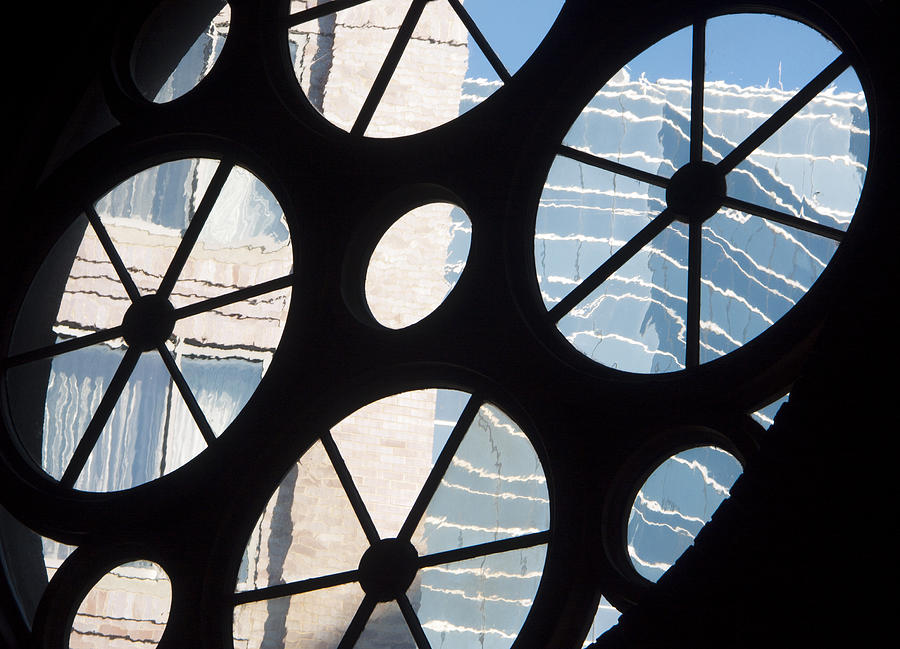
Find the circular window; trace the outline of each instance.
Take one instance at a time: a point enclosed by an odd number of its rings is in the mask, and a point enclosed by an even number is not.
[[[374,402],[353,414],[320,438],[285,477],[255,525],[247,545],[238,580],[233,630],[236,643],[258,646],[265,639],[307,637],[323,645],[352,647],[481,646],[487,637],[495,647],[510,647],[527,615],[542,575],[549,533],[549,503],[546,481],[538,456],[521,428],[497,407],[462,392],[432,389],[408,392]]]
[[[717,447],[707,446],[683,451],[667,459],[654,470],[637,492],[628,520],[627,547],[632,564],[637,572],[646,579],[655,582],[693,542],[698,532],[711,518],[716,509],[729,495],[729,490],[742,472],[742,465],[733,455]]]
[[[34,278],[17,319],[5,365],[9,413],[24,448],[44,470],[64,485],[94,492],[127,489],[173,471],[196,455],[229,425],[252,395],[271,362],[286,320],[290,296],[292,249],[284,215],[272,193],[250,172],[233,164],[210,159],[182,159],[151,167],[127,179],[85,209],[55,245]]]
[[[647,49],[618,72],[590,101],[567,133],[550,170],[539,202],[535,232],[535,262],[539,287],[550,318],[572,346],[598,363],[630,372],[655,373],[675,371],[717,359],[749,342],[786,314],[811,288],[843,239],[858,202],[868,163],[868,116],[865,96],[846,56],[818,32],[801,23],[766,13],[718,16],[676,32]]]
[[[165,103],[181,97],[192,90],[212,69],[222,50],[229,31],[231,19],[231,6],[222,0],[221,8],[178,61],[165,65],[174,49],[169,43],[176,31],[183,29],[185,25],[196,24],[199,14],[206,10],[200,6],[182,5],[175,3],[165,3],[152,14],[140,31],[132,49],[131,64],[135,86],[144,98],[155,103]],[[172,72],[164,79],[160,69],[168,69]]]
[[[376,137],[396,137],[420,132],[441,125],[476,105],[505,82],[533,51],[555,18],[562,4],[559,0],[532,2],[508,0],[406,0],[360,0],[349,2],[313,2],[309,0],[293,0],[287,20],[288,50],[296,79],[311,105],[335,125],[354,134]],[[509,13],[515,11],[519,22],[514,34],[506,30]]]
[[[370,259],[366,274],[365,289],[367,303],[372,314],[381,324],[394,329],[406,327],[426,317],[440,305],[458,281],[467,260],[471,236],[471,223],[462,209],[446,203],[432,203],[414,209],[397,220],[380,239]]]
[[[157,646],[165,630],[172,599],[171,583],[166,573],[158,564],[148,561],[134,561],[119,566],[110,571],[95,584],[82,601],[75,616],[69,638],[69,649],[94,649],[98,647],[139,646],[151,649]]]

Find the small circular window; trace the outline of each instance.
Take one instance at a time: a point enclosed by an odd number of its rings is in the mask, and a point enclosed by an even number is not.
[[[549,534],[549,502],[545,476],[535,450],[519,426],[495,406],[464,393],[447,390],[419,390],[383,399],[364,407],[323,435],[287,474],[252,530],[239,575],[233,629],[236,643],[259,646],[264,637],[278,642],[303,635],[318,645],[350,647],[483,646],[486,638],[498,649],[511,646],[528,613],[542,575]]]
[[[868,114],[865,96],[847,58],[820,33],[801,23],[766,13],[718,16],[676,32],[647,49],[618,72],[584,108],[565,137],[549,173],[539,202],[535,232],[535,264],[541,295],[552,322],[575,349],[599,363],[630,372],[658,373],[675,371],[717,359],[749,342],[786,314],[807,293],[828,264],[855,213],[868,163]]]
[[[90,491],[122,490],[144,483],[178,468],[215,440],[243,408],[266,372],[281,337],[288,310],[293,259],[290,238],[282,210],[271,192],[249,170],[213,159],[182,159],[151,167],[131,177],[88,206],[62,236],[36,274],[18,316],[5,365],[8,410],[21,442],[37,464],[64,485]]]
[[[642,577],[655,582],[693,542],[698,532],[711,518],[716,509],[730,494],[729,490],[742,472],[742,465],[733,455],[719,448],[709,446],[690,449],[672,456],[657,467],[637,492],[628,520],[627,549],[633,566]]]

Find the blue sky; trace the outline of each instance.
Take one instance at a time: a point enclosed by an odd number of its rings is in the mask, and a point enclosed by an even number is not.
[[[744,86],[754,85],[782,87],[786,90],[802,87],[838,55],[840,51],[823,36],[809,27],[788,19],[764,14],[743,14],[736,16],[723,16],[710,20],[707,29],[707,80],[722,80]],[[515,72],[535,49],[551,26],[563,4],[562,0],[467,0],[463,3],[511,73]],[[644,72],[649,79],[668,78],[689,78],[691,62],[691,29],[687,28],[675,33],[644,52],[630,66],[634,78]],[[470,41],[470,77],[498,78],[487,61]],[[852,73],[845,73],[836,84],[840,90],[859,91],[859,84]]]

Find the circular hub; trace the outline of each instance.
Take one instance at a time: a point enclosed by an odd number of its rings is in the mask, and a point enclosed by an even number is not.
[[[677,170],[670,180],[666,192],[667,207],[675,212],[678,220],[686,223],[697,222],[701,223],[716,213],[721,206],[726,192],[726,184],[724,176],[713,163],[702,161],[687,164]]]
[[[410,542],[398,539],[384,539],[374,543],[363,555],[359,563],[360,583],[365,593],[380,602],[384,602],[396,599],[404,594],[412,582],[417,570],[416,562],[418,554]]]
[[[158,295],[148,295],[140,298],[129,307],[123,318],[124,337],[128,345],[146,351],[153,349],[164,342],[172,333],[175,321],[173,316],[174,308],[168,300]]]

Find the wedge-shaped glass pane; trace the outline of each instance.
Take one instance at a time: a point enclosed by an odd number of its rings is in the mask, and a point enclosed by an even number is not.
[[[412,210],[396,221],[382,237],[369,260],[365,285],[366,298],[370,311],[381,324],[396,329],[411,325],[427,316],[441,304],[458,279],[466,263],[471,233],[471,223],[461,208],[445,203],[431,203]]]
[[[824,269],[838,247],[835,241],[732,210],[722,210],[705,223],[703,227],[701,305],[700,357],[703,362],[713,360],[741,346],[764,331],[781,317],[803,297]]]
[[[533,447],[518,425],[494,405],[486,404],[481,408],[462,441],[425,512],[422,522],[422,537],[413,540],[420,555],[428,554],[549,530],[549,500],[546,481],[539,459]]]
[[[515,641],[534,600],[543,570],[547,546],[539,546],[421,569],[421,598],[417,613],[427,637],[432,647],[452,647],[463,649],[489,647],[496,649],[506,649]]]
[[[563,141],[567,145],[634,168],[667,177],[689,160],[691,51],[691,28],[685,28],[656,43],[627,64],[597,92],[570,128]]]
[[[283,211],[271,191],[252,173],[240,167],[235,167],[229,174],[172,291],[171,302],[178,307],[252,286],[290,274],[292,267],[292,247]]]
[[[337,647],[357,609],[364,595],[358,584],[352,583],[293,596],[242,604],[235,607],[233,621],[233,637],[235,649],[267,649],[271,647],[299,647],[332,648]]]
[[[161,358],[155,351],[143,353],[125,385],[88,459],[75,484],[75,488],[87,491],[113,491],[127,489],[150,481],[174,470],[206,447],[198,425],[190,415]]]
[[[708,132],[703,139],[710,145],[704,152],[704,158],[714,162],[743,140],[839,55],[839,50],[819,32],[799,22],[775,15],[746,13],[716,17],[707,22],[704,91],[704,124]]]
[[[95,208],[116,249],[138,288],[144,293],[154,293],[168,267],[174,253],[208,186],[219,163],[210,159],[183,159],[162,164],[142,171],[123,182],[95,203]]]
[[[332,435],[381,538],[396,537],[432,468],[435,430],[435,405],[440,391],[432,389],[407,392],[379,400],[360,409],[333,428]]]
[[[182,16],[183,7],[176,5],[164,5],[153,13],[139,36],[132,58],[136,85],[145,98],[156,103],[164,103],[182,96],[189,92],[210,72],[223,48],[230,27],[231,17],[230,5],[221,0],[222,8],[210,21],[204,31],[200,34],[160,86],[159,58],[166,53],[159,51],[158,44],[171,38],[169,33],[186,19],[195,19],[195,16]]]
[[[789,400],[790,395],[789,393],[767,405],[755,412],[751,413],[751,416],[761,425],[767,429],[773,424],[776,415],[781,406]]]
[[[656,581],[692,543],[698,532],[711,517],[722,501],[729,496],[729,490],[742,471],[741,465],[734,456],[716,447],[698,447],[674,455],[654,470],[637,493],[629,518],[627,536],[628,550],[632,563],[639,574],[652,581]]]
[[[727,176],[728,194],[737,198],[840,230],[847,230],[856,210],[867,170],[869,146],[869,124],[867,104],[862,90],[851,90],[859,81],[851,68],[840,76],[833,85],[821,92],[770,138],[754,151]]]
[[[535,261],[538,280],[545,306],[550,309],[653,219],[665,207],[663,190],[559,155],[551,168],[540,199],[535,230]]]
[[[373,611],[363,631],[355,645],[358,649],[417,649],[415,641],[397,603],[393,601],[378,604]],[[414,608],[416,603],[412,602]]]
[[[688,231],[687,225],[675,221],[637,253],[585,299],[559,321],[558,328],[574,347],[590,358],[611,367],[630,372],[653,373],[674,371],[683,368],[685,349]]]
[[[601,597],[595,616],[589,628],[585,638],[582,644],[582,648],[586,647],[593,643],[598,637],[617,624],[621,612],[614,607],[605,597]]]
[[[82,601],[75,616],[69,640],[69,649],[108,649],[149,648],[156,647],[162,637],[169,616],[172,594],[171,584],[164,570],[156,563],[145,561],[137,561],[118,566],[105,575],[95,584]]]
[[[321,442],[317,442],[301,458],[297,465],[289,471],[271,498],[254,527],[246,549],[237,584],[237,591],[252,590],[356,569],[362,555],[368,547],[365,535],[338,477]]]

